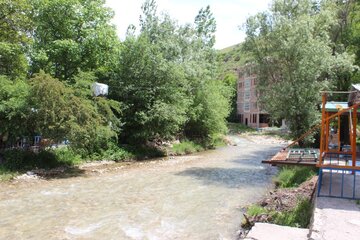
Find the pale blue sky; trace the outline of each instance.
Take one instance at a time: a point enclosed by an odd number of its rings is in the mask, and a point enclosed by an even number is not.
[[[245,37],[244,31],[239,30],[239,26],[243,25],[247,17],[253,15],[258,12],[266,10],[272,0],[157,0],[158,7],[159,11],[164,11],[170,14],[172,18],[178,20],[180,24],[188,23],[192,23],[200,8],[205,7],[209,4],[217,22],[217,28],[215,48],[220,49],[236,44],[243,41]],[[142,0],[106,0],[108,6],[112,8],[115,12],[115,16],[113,22],[117,27],[118,34],[123,41],[127,28],[130,23],[138,27],[139,17],[141,13],[141,6],[144,1]]]

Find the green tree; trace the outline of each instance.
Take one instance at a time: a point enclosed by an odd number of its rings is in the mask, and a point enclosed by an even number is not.
[[[184,74],[177,64],[173,62],[168,62],[162,55],[158,45],[150,43],[147,36],[142,35],[138,38],[128,37],[124,43],[124,48],[120,55],[120,63],[116,73],[116,79],[111,85],[112,92],[111,96],[124,104],[123,118],[124,122],[124,138],[137,142],[143,142],[147,140],[172,138],[179,131],[186,120],[186,114],[189,104],[189,100],[186,93],[188,87]]]
[[[156,1],[146,1],[142,7],[143,13],[140,19],[140,34],[137,38],[133,33],[134,27],[129,28],[129,34],[123,45],[122,52],[120,53],[119,66],[115,68],[115,76],[111,84],[111,97],[124,103],[123,119],[124,117],[123,138],[139,142],[157,139],[168,139],[185,133],[186,137],[209,138],[216,133],[223,132],[225,128],[225,119],[228,114],[228,88],[215,78],[217,72],[216,65],[216,53],[213,47],[214,40],[215,22],[209,8],[200,11],[194,25],[188,24],[180,26],[166,14],[158,15]]]
[[[223,80],[224,84],[229,88],[229,91],[231,91],[231,97],[230,102],[231,108],[230,113],[228,117],[228,121],[232,122],[236,122],[238,121],[237,110],[237,76],[233,73],[229,73],[227,74],[226,74]]]
[[[353,60],[346,52],[333,52],[333,43],[330,37],[330,31],[337,21],[333,5],[325,1],[315,8],[312,1],[308,0],[295,2],[290,0],[283,1],[275,0],[272,5],[270,11],[261,13],[249,18],[246,23],[246,49],[254,56],[259,80],[258,89],[263,107],[269,112],[274,119],[287,119],[294,137],[299,136],[318,120],[317,105],[320,99],[319,91],[333,88],[337,74],[350,72],[354,71]]]
[[[0,76],[0,141],[6,144],[14,142],[18,137],[29,136],[31,135],[33,129],[32,122],[28,121],[31,110],[29,106],[28,99],[30,94],[30,90],[29,86],[26,81],[20,80],[12,80],[4,76]]]
[[[96,98],[91,98],[89,94],[84,94],[84,92],[88,92],[92,90],[90,88],[77,86],[77,91],[58,80],[43,72],[41,72],[33,77],[30,81],[31,88],[29,97],[29,101],[32,111],[30,118],[35,123],[35,130],[45,138],[49,138],[57,142],[67,139],[70,141],[70,145],[76,150],[80,151],[84,155],[100,151],[108,147],[109,142],[116,140],[117,133],[118,128],[116,126],[118,123],[110,108],[110,113],[106,112],[111,104],[108,104],[106,99]]]
[[[188,61],[184,62],[184,67],[191,86],[191,95],[193,98],[193,103],[189,109],[189,120],[185,126],[185,132],[188,137],[193,138],[201,138],[211,142],[211,139],[220,133],[225,133],[226,129],[226,120],[230,111],[230,104],[232,93],[232,87],[217,79],[219,75],[216,52],[213,47],[215,40],[216,23],[209,6],[204,9],[201,9],[195,19],[193,29],[188,30],[190,37],[190,51],[188,51]]]
[[[42,69],[59,79],[64,80],[73,80],[79,69],[86,71],[95,71],[102,77],[110,69],[114,62],[116,54],[119,49],[119,41],[114,26],[109,23],[113,16],[112,11],[104,6],[105,0],[94,0],[90,1],[86,0],[32,0],[33,4],[33,17],[35,28],[33,35],[34,43],[31,54],[32,72],[35,73]]]
[[[30,6],[27,0],[0,0],[0,71],[0,75],[6,75],[14,79],[17,77],[25,77],[27,71],[28,65],[26,58],[26,48],[28,47],[29,39],[28,35],[32,28],[31,22],[28,16],[30,10]]]

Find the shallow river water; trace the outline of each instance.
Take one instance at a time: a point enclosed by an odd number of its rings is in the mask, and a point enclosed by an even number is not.
[[[96,176],[61,179],[24,184],[0,184],[0,239],[142,239],[236,239],[236,234],[242,219],[241,208],[260,199],[271,185],[271,178],[275,170],[259,162],[278,150],[280,145],[269,142],[254,142],[245,138],[237,138],[238,146],[231,146],[199,154],[183,157],[178,157],[165,161],[157,161],[138,164],[134,167]]]

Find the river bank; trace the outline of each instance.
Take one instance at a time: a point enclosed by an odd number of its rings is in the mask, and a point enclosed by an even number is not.
[[[3,179],[2,183],[9,181],[14,182],[44,180],[85,176],[93,176],[124,170],[131,168],[135,168],[142,165],[155,164],[160,164],[172,159],[175,162],[179,162],[188,161],[196,159],[196,151],[198,155],[207,151],[211,151],[211,149],[202,148],[201,150],[187,151],[189,152],[181,151],[180,153],[170,152],[168,156],[138,160],[134,158],[123,161],[114,161],[110,160],[92,161],[85,162],[78,165],[70,166],[62,166],[49,169],[39,168],[41,169],[33,169],[22,172],[15,172],[8,177]],[[245,140],[255,144],[263,144],[267,145],[272,144],[279,144],[283,145],[288,143],[288,141],[276,136],[270,135],[259,134],[255,132],[243,133],[237,133],[233,132],[233,134],[225,136],[223,140],[225,144],[222,146],[236,146],[240,144]]]
[[[317,181],[317,176],[315,176],[306,181],[296,188],[275,189],[271,191],[261,200],[257,204],[252,206],[247,209],[247,213],[244,213],[245,216],[240,237],[244,238],[254,225],[259,222],[266,223],[275,223],[280,225],[284,225],[298,227],[308,227],[310,221],[312,209],[311,204],[314,199],[314,195]]]

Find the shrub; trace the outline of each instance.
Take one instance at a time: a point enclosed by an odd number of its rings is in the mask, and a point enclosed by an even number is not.
[[[12,178],[18,174],[17,172],[11,171],[4,167],[5,166],[0,165],[0,181],[4,181],[12,179]]]
[[[80,155],[76,153],[70,148],[64,147],[65,148],[60,148],[53,150],[55,155],[56,155],[57,161],[63,164],[68,165],[76,165],[80,164],[83,160]]]
[[[273,216],[274,218],[274,222],[275,224],[288,226],[305,228],[309,225],[312,213],[312,203],[305,199],[298,199],[298,201],[297,205],[293,210],[284,212],[275,212]]]
[[[180,155],[187,154],[197,152],[203,150],[203,147],[200,145],[195,143],[195,142],[187,140],[177,144],[174,144],[172,148],[172,153],[173,151],[176,155]]]
[[[275,210],[268,210],[258,205],[251,205],[247,210],[247,214],[252,217],[257,216],[264,214],[267,214],[271,216],[271,222],[280,225],[305,228],[309,225],[312,214],[312,205],[310,201],[305,199],[298,199],[296,207],[292,210],[280,212]]]
[[[4,162],[3,167],[11,171],[21,170],[25,170],[33,168],[36,164],[36,157],[34,153],[27,151],[26,151],[19,149],[9,149],[4,151],[3,156],[4,154]]]
[[[43,168],[48,169],[66,165],[70,166],[78,164],[82,161],[80,155],[75,154],[71,149],[65,148],[60,148],[58,149],[53,149],[40,151],[39,153],[35,153],[30,151],[19,149],[13,149],[5,150],[3,154],[4,156],[4,161],[3,168],[12,171],[19,171],[30,170],[36,168]]]
[[[126,150],[117,146],[112,146],[112,147],[103,152],[101,156],[100,157],[105,160],[118,161],[127,160],[133,158],[133,154]]]
[[[285,166],[287,167],[281,167],[277,177],[275,177],[275,181],[276,185],[282,188],[295,187],[299,186],[299,185],[313,176],[316,175],[316,170],[308,167],[298,167],[300,166],[293,167],[289,167]]]
[[[240,123],[228,123],[227,126],[228,128],[228,132],[232,134],[244,133],[249,132],[255,132],[256,130],[245,125]]]

